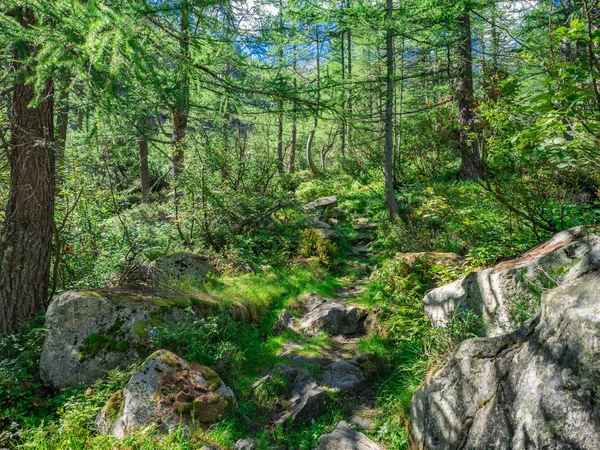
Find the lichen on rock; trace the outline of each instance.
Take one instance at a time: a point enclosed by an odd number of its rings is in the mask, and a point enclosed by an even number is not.
[[[217,422],[236,406],[234,394],[222,381],[217,374],[208,367],[191,365],[177,355],[164,350],[159,350],[147,358],[142,364],[118,396],[111,397],[96,419],[96,424],[100,431],[120,438],[135,430],[154,425],[159,433],[181,428],[186,432],[197,426],[205,426]],[[121,406],[115,414],[116,407],[120,402]]]

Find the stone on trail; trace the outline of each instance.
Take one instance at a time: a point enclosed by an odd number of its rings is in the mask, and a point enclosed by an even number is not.
[[[292,390],[292,394],[288,401],[291,409],[280,414],[273,420],[276,425],[287,423],[289,420],[294,425],[298,425],[306,421],[317,417],[323,414],[326,410],[326,405],[329,395],[323,388],[319,386],[307,369],[301,369],[294,382]]]
[[[165,350],[159,350],[151,355],[137,370],[124,388],[113,395],[102,409],[96,420],[96,425],[101,432],[120,438],[134,431],[152,426],[160,433],[182,429],[188,433],[193,426],[207,426],[217,422],[236,406],[233,392],[228,388],[214,371],[207,367],[191,365],[178,356]]]
[[[294,330],[295,322],[295,318],[290,312],[285,309],[283,309],[279,314],[272,328],[273,332],[280,333],[287,329]]]
[[[355,220],[353,225],[353,229],[357,231],[373,230],[377,230],[379,226],[377,223],[372,223],[366,218],[360,218]]]
[[[355,431],[345,422],[340,422],[335,430],[331,433],[320,436],[318,447],[314,450],[385,450],[382,446],[369,439],[362,433]]]
[[[563,449],[598,450],[600,446],[600,272],[594,271],[545,293],[542,299],[542,311],[513,333],[492,338],[475,338],[463,342],[437,373],[430,377],[414,395],[411,404],[411,437],[413,448],[443,450],[460,449],[471,450],[492,448],[496,450]],[[560,246],[555,243],[558,254],[550,256],[551,261],[563,260],[582,249],[583,243],[575,244],[572,253],[566,251],[564,241]],[[581,261],[565,272],[568,278],[573,270],[581,271],[580,263],[589,264],[590,257],[580,253]]]
[[[329,229],[327,229],[317,228],[316,231],[319,236],[326,240],[332,240],[334,241],[339,239],[340,237],[339,233],[333,230]]]
[[[368,313],[362,308],[356,306],[348,305],[324,299],[316,294],[311,294],[311,299],[306,303],[307,311],[299,322],[299,330],[310,335],[315,335],[321,332],[325,332],[331,335],[347,335],[354,334],[362,330],[364,320]]]
[[[334,196],[325,197],[318,199],[304,205],[303,207],[304,211],[324,210],[329,208],[333,208],[337,207],[337,196],[333,195]]]
[[[40,361],[40,375],[45,384],[54,388],[72,387],[80,383],[90,384],[110,370],[119,367],[125,367],[137,361],[138,357],[135,347],[146,341],[151,324],[160,319],[160,310],[156,299],[148,299],[141,296],[85,291],[70,291],[62,294],[51,303],[46,315],[46,326],[47,330]]]
[[[236,442],[234,446],[234,450],[255,450],[256,448],[256,441],[253,439],[243,439],[236,441]]]
[[[322,384],[332,389],[338,390],[343,393],[361,391],[366,385],[367,379],[359,364],[354,360],[340,360],[330,364],[324,369],[322,377]]]
[[[489,338],[513,331],[517,326],[510,312],[520,305],[535,305],[543,291],[561,284],[575,279],[591,271],[600,270],[600,234],[597,229],[587,229],[583,227],[576,227],[557,234],[551,239],[529,251],[520,257],[471,274],[463,279],[430,291],[423,299],[426,314],[436,327],[444,327],[449,324],[455,314],[470,311],[483,320],[486,326],[485,333]]]

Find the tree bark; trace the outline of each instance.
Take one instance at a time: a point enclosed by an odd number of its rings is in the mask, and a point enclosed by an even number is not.
[[[293,67],[294,77],[293,82],[294,98],[292,104],[293,109],[292,118],[291,141],[290,150],[289,173],[295,173],[295,165],[297,142],[297,102],[296,97],[297,85],[297,81],[296,72],[297,64],[296,43],[293,46]]]
[[[141,203],[147,203],[149,198],[150,190],[150,178],[149,174],[148,153],[148,141],[146,137],[141,137],[138,139],[139,151],[140,175],[141,199]]]
[[[306,154],[307,162],[312,174],[316,177],[320,176],[320,173],[318,169],[315,165],[312,156],[312,147],[318,123],[318,117],[319,111],[317,110],[314,116],[313,128],[310,131],[306,147]],[[316,39],[316,72],[317,80],[316,78],[317,98],[317,108],[319,107],[320,101],[320,42],[319,27],[318,23],[315,29]]]
[[[386,68],[387,66],[386,81],[385,129],[385,187],[386,199],[390,220],[394,221],[398,215],[399,209],[394,193],[393,173],[394,127],[393,111],[394,103],[394,47],[392,23],[393,0],[387,0],[386,23]]]
[[[59,167],[64,157],[64,153],[66,146],[69,116],[69,93],[68,86],[66,86],[60,91],[59,100],[59,107],[57,117],[57,131],[56,162]]]
[[[186,134],[189,111],[189,77],[185,67],[180,67],[178,76],[179,78],[177,97],[172,112],[173,123],[172,144],[172,177],[175,188],[184,164],[184,141]],[[180,13],[180,30],[179,45],[182,57],[186,59],[189,55],[189,38],[188,34],[189,22],[189,15],[187,2],[183,2]],[[176,191],[174,196],[177,197]]]
[[[48,304],[48,294],[55,192],[55,161],[53,111],[53,84],[48,81],[38,105],[30,106],[35,94],[34,85],[25,81],[31,73],[31,68],[18,61],[23,55],[14,51],[15,61],[12,68],[18,75],[12,98],[11,133],[9,142],[10,190],[0,242],[0,334],[15,332],[20,323],[45,312]],[[21,25],[28,28],[36,23],[34,14],[29,8],[21,8],[17,12]],[[29,46],[28,53],[34,53],[35,49]]]
[[[472,50],[471,22],[469,13],[467,12],[458,18],[459,41],[458,45],[459,65],[459,73],[457,91],[459,110],[461,161],[460,173],[463,179],[478,179],[482,174],[482,164],[477,140],[470,135],[476,133],[476,129],[474,121],[473,100],[474,95],[473,82]]]
[[[350,87],[346,89],[347,94],[346,113],[346,118],[345,122],[346,128],[346,146],[345,153],[350,156],[351,153],[351,142],[352,132],[350,123],[353,112],[353,105],[350,91]],[[347,76],[349,87],[352,79],[352,54],[351,31],[348,27],[346,38],[347,38],[346,50],[347,56]],[[347,9],[350,9],[351,5],[351,0],[347,0]]]

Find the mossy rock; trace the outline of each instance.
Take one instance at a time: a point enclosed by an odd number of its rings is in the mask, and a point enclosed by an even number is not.
[[[186,433],[199,424],[208,425],[218,422],[235,406],[235,398],[233,393],[212,369],[204,366],[193,366],[178,356],[166,350],[159,350],[149,356],[139,368],[122,391],[111,397],[100,413],[96,421],[98,428],[104,433],[119,437],[151,425],[157,425],[159,432],[177,431],[181,426]]]

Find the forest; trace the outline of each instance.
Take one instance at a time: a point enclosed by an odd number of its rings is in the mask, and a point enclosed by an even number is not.
[[[600,7],[599,0],[1,0],[0,5],[0,449],[344,450],[600,449]]]

